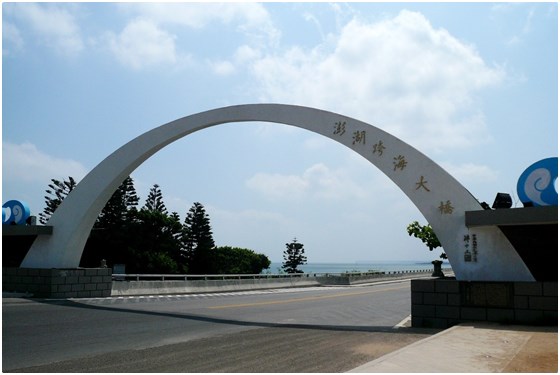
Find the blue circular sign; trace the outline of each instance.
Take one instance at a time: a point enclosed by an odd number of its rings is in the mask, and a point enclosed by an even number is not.
[[[30,215],[30,210],[28,205],[24,202],[17,200],[10,200],[2,205],[2,218],[3,224],[13,224],[20,225],[25,224],[27,219]]]
[[[558,200],[557,182],[558,176],[558,157],[553,157],[540,160],[529,167],[521,174],[517,184],[517,193],[521,201],[524,205],[531,204],[535,206],[558,206]]]

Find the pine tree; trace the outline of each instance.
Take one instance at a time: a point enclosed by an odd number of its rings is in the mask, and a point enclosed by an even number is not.
[[[124,198],[124,202],[126,206],[127,211],[130,210],[135,210],[139,202],[139,198],[137,195],[133,180],[129,175],[121,185],[119,189],[123,192]]]
[[[145,204],[142,209],[150,211],[155,211],[159,212],[163,214],[167,214],[167,210],[163,201],[162,193],[160,188],[158,184],[154,184],[150,191],[147,199]]]
[[[295,237],[292,243],[286,243],[286,249],[283,254],[284,261],[282,265],[283,270],[288,273],[304,273],[296,267],[307,263],[307,258],[304,254],[305,252],[304,245],[298,242]]]
[[[106,204],[97,220],[94,228],[105,228],[115,230],[123,225],[126,220],[130,210],[136,210],[139,201],[132,178],[129,175],[121,184]]]
[[[80,266],[85,267],[97,267],[103,258],[110,267],[117,263],[126,263],[127,252],[127,248],[130,242],[127,235],[133,223],[139,199],[136,192],[132,178],[129,175],[121,184],[113,194],[98,217],[88,240],[81,258]]]
[[[176,212],[169,215],[164,203],[161,190],[158,185],[154,184],[150,191],[145,204],[138,212],[134,207],[128,211],[126,232],[128,237],[127,250],[127,268],[136,272],[159,273],[175,273],[185,271],[185,261],[182,255],[180,238],[183,231],[179,216]]]
[[[182,228],[181,223],[172,217],[155,210],[149,210],[144,208],[139,211],[134,211],[133,218],[127,225],[127,241],[126,245],[127,249],[126,259],[127,269],[134,273],[175,273],[183,271],[184,260],[181,259],[181,243],[176,239]]]
[[[77,184],[75,180],[69,175],[68,180],[59,181],[55,179],[51,179],[52,183],[48,185],[49,189],[46,190],[47,196],[44,197],[46,206],[41,214],[39,212],[39,220],[41,224],[46,224],[54,212],[62,202],[67,195],[75,188]]]
[[[210,260],[210,252],[215,246],[212,234],[209,217],[206,212],[202,204],[195,202],[187,214],[184,222],[182,240],[184,250],[188,266],[188,272],[194,274],[202,274],[207,272],[211,269]]]
[[[174,211],[168,216],[170,225],[170,230],[173,237],[177,242],[181,247],[181,240],[183,233],[183,226],[181,223],[180,217],[178,213]],[[176,260],[180,261],[180,258]]]

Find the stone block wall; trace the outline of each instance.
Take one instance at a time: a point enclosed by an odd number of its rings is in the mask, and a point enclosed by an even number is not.
[[[411,299],[412,327],[421,327],[447,328],[462,322],[487,321],[507,324],[550,325],[557,325],[558,317],[558,282],[477,282],[459,281],[452,279],[419,279],[411,281]]]
[[[88,268],[66,269],[42,269],[32,268],[2,267],[2,290],[5,292],[10,292],[31,293],[33,297],[46,298],[66,298],[89,297],[107,297],[111,295],[112,283],[112,270],[109,268]]]

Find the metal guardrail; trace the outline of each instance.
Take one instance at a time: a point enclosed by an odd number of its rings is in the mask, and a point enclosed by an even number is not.
[[[313,277],[313,274],[304,274],[301,273],[297,274],[206,274],[202,275],[198,274],[187,275],[183,274],[112,274],[114,280],[133,280],[137,281],[144,280],[150,280],[169,281],[173,280],[177,281],[210,280],[230,280],[253,279],[291,278]]]
[[[243,280],[252,279],[256,280],[265,279],[306,278],[329,277],[342,277],[347,276],[352,277],[369,276],[378,277],[410,274],[427,273],[433,272],[433,269],[423,269],[421,270],[382,271],[376,272],[355,272],[333,273],[306,273],[284,274],[207,274],[203,275],[183,274],[112,274],[113,280],[120,281],[139,281],[143,280],[162,281],[174,281],[217,280]]]

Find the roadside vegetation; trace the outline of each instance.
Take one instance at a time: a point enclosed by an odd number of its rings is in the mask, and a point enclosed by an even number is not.
[[[442,246],[434,231],[430,224],[425,225],[421,225],[418,221],[414,221],[407,226],[407,232],[409,235],[419,239],[428,247],[429,251],[431,251]],[[446,254],[443,250],[439,257],[442,259],[448,259]]]
[[[298,242],[297,238],[294,238],[292,242],[286,244],[286,249],[283,254],[283,259],[282,270],[287,273],[291,274],[296,273],[304,273],[298,267],[307,263],[307,257],[303,254],[305,254],[304,245]]]
[[[98,267],[103,259],[111,269],[116,264],[124,264],[126,273],[181,274],[258,274],[269,267],[271,262],[266,255],[258,253],[250,249],[215,245],[209,216],[201,203],[195,202],[187,212],[183,223],[177,211],[169,213],[165,205],[161,188],[156,184],[151,188],[145,203],[142,207],[138,207],[140,200],[136,192],[132,177],[127,177],[111,197],[96,220],[85,247],[79,267]],[[77,184],[73,177],[60,181],[53,178],[46,191],[44,211],[39,214],[39,221],[44,225],[56,209]]]

